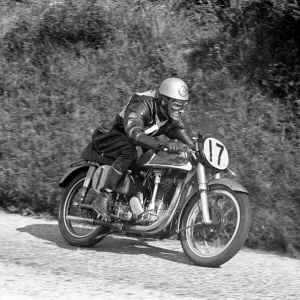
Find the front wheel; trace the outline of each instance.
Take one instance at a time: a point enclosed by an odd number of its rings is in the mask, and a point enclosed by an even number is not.
[[[77,200],[80,198],[79,194],[84,182],[87,172],[88,171],[83,171],[74,176],[73,178],[69,183],[66,188],[64,192],[60,203],[59,210],[59,227],[62,234],[66,241],[70,244],[76,246],[81,246],[90,247],[101,241],[106,235],[110,230],[101,226],[89,224],[85,224],[80,222],[72,221],[68,220],[68,216],[75,217],[90,219],[96,219],[97,215],[94,211],[88,209],[82,208],[76,204]],[[98,194],[94,191],[91,187],[87,193],[85,200],[85,204],[91,204]]]
[[[222,185],[211,185],[208,194],[208,198],[209,210],[212,223],[208,225],[203,223],[201,205],[198,192],[189,201],[183,212],[180,224],[180,238],[183,249],[190,261],[196,265],[206,267],[217,267],[223,264],[229,260],[240,250],[244,243],[250,230],[251,222],[251,208],[248,195],[240,192],[234,191]]]

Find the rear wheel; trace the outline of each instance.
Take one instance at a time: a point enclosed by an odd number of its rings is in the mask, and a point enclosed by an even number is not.
[[[212,224],[208,225],[204,224],[202,220],[202,212],[198,192],[192,197],[183,212],[180,225],[180,238],[183,249],[188,258],[196,265],[207,267],[216,267],[221,265],[229,260],[240,250],[244,243],[250,230],[251,222],[251,208],[247,193],[235,192],[225,186],[219,185],[212,185],[208,194],[209,208]]]
[[[81,246],[90,247],[101,241],[106,235],[109,231],[109,229],[98,225],[87,224],[76,221],[67,220],[67,216],[79,217],[89,219],[96,219],[97,215],[94,211],[90,209],[82,208],[77,205],[79,198],[79,192],[83,185],[87,172],[83,171],[75,176],[69,183],[66,188],[64,192],[60,203],[59,210],[59,227],[62,234],[66,241],[70,244],[76,246]],[[98,194],[96,193],[92,188],[88,190],[85,200],[85,204],[91,204]]]

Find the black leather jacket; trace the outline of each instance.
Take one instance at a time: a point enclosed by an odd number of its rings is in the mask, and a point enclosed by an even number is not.
[[[176,139],[193,148],[195,145],[187,133],[187,130],[183,120],[181,118],[177,120],[173,120],[159,108],[158,92],[155,89],[147,92],[139,94],[133,94],[124,108],[117,116],[113,125],[114,128],[126,134],[130,138],[143,148],[154,149],[161,145],[166,144],[157,140],[153,137],[164,135],[171,139]]]

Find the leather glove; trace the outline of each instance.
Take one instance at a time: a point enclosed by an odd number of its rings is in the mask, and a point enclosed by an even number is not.
[[[168,152],[171,153],[180,153],[187,150],[188,148],[188,146],[180,142],[170,142],[167,144],[168,150]]]

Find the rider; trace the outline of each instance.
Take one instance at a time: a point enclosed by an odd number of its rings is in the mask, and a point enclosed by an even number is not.
[[[167,146],[169,152],[177,153],[186,150],[187,146],[194,147],[193,142],[187,133],[182,117],[185,107],[188,102],[188,88],[183,80],[176,78],[167,78],[161,84],[157,90],[152,90],[142,93],[137,93],[133,94],[126,105],[123,109],[110,124],[108,130],[103,135],[103,128],[107,128],[107,126],[101,127],[102,131],[96,131],[93,135],[92,143],[94,148],[98,153],[114,160],[109,170],[103,187],[101,188],[100,193],[93,203],[94,207],[104,218],[108,218],[107,213],[107,205],[112,193],[115,189],[119,180],[137,158],[137,153],[136,146],[141,146],[142,149],[151,149],[156,150],[163,146]],[[176,139],[181,142],[172,141],[166,142],[159,141],[153,137],[164,135],[171,139]]]

